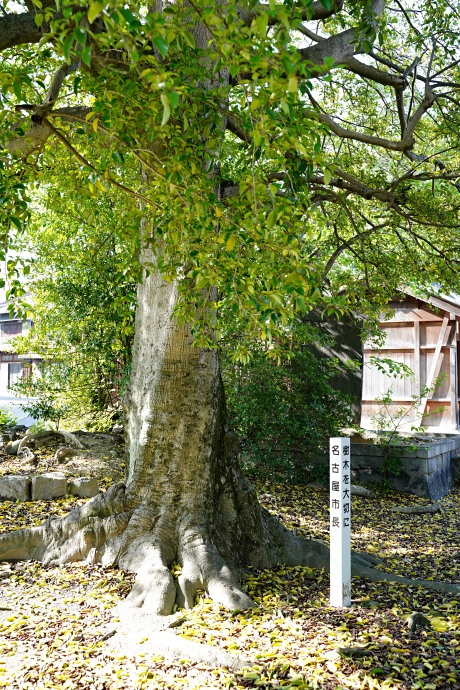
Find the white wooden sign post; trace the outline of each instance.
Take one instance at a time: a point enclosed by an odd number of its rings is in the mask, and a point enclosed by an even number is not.
[[[350,451],[350,438],[330,438],[330,605],[338,607],[347,607],[351,605],[351,548],[350,544],[351,522],[351,500],[350,496],[351,482]]]

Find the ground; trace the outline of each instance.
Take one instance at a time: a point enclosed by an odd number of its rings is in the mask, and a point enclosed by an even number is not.
[[[249,659],[252,667],[243,672],[211,667],[184,659],[173,661],[157,656],[146,618],[131,629],[117,629],[116,605],[128,592],[134,577],[117,569],[77,564],[46,568],[32,561],[15,564],[0,563],[0,686],[14,689],[43,688],[95,689],[274,687],[337,689],[342,688],[460,688],[460,603],[454,598],[411,587],[353,579],[351,609],[331,609],[328,605],[328,574],[304,568],[281,568],[270,571],[248,571],[245,588],[261,609],[248,612],[228,612],[201,595],[193,611],[179,611],[162,623],[173,633],[226,650],[236,659]],[[399,515],[388,510],[393,505],[424,504],[424,500],[393,493],[373,500],[353,497],[353,548],[377,553],[387,560],[388,569],[412,577],[460,582],[460,485],[442,502],[443,512],[432,515]],[[328,541],[328,501],[326,490],[261,483],[257,486],[262,503],[290,527],[307,537]],[[78,501],[69,497],[50,502],[0,503],[0,532],[36,523],[51,515],[64,515]],[[106,446],[101,436],[96,465],[103,489],[116,479],[121,445],[115,438]],[[427,615],[432,627],[408,631],[407,618],[415,610]],[[91,464],[88,458],[80,463],[74,459],[67,468],[68,474],[87,474]],[[35,472],[52,469],[52,449],[42,451]],[[0,463],[1,474],[23,471],[16,458]]]

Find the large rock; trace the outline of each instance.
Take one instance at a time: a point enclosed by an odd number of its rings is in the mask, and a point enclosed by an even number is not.
[[[29,478],[24,476],[10,475],[4,475],[0,477],[0,498],[5,500],[20,501],[26,501],[30,500],[30,484],[31,482]]]
[[[45,473],[46,474],[36,476],[32,478],[32,500],[48,500],[66,495],[67,491],[67,480],[64,474],[55,472]]]
[[[70,493],[81,497],[90,498],[95,496],[99,494],[98,482],[95,478],[87,477],[77,477],[70,485]]]

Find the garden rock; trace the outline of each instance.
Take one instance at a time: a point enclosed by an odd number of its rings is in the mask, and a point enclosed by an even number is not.
[[[98,482],[95,478],[87,477],[79,477],[74,480],[70,485],[69,492],[74,495],[87,498],[91,498],[99,494]]]
[[[357,485],[351,485],[351,495],[373,498],[375,495],[373,492],[361,486]]]
[[[0,498],[5,500],[22,501],[22,502],[30,500],[30,479],[27,477],[15,475],[4,475],[0,477]]]
[[[64,474],[52,472],[36,476],[32,478],[32,500],[48,500],[66,495],[67,491],[67,480]]]

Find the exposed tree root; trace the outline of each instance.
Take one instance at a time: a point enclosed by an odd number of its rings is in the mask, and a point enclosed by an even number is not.
[[[232,670],[241,670],[246,667],[251,667],[253,662],[228,653],[221,649],[189,640],[176,635],[173,632],[161,631],[159,632],[149,633],[148,641],[155,653],[166,657],[190,659],[199,663],[205,663],[213,666],[226,667]],[[124,643],[123,648],[123,652],[125,655],[128,651]],[[129,648],[133,643],[128,643]],[[143,644],[143,652],[145,648]]]
[[[119,606],[116,612],[121,621],[117,626],[114,638],[110,633],[110,647],[118,650],[125,655],[135,655],[141,648],[143,654],[160,654],[168,658],[185,658],[201,663],[228,668],[232,670],[241,670],[245,667],[253,666],[251,660],[234,655],[213,646],[189,640],[176,634],[155,617],[138,611]]]
[[[398,507],[400,506],[389,508],[390,512],[402,513],[407,514],[433,514],[441,512],[441,506],[437,503],[419,506],[406,506]]]
[[[78,438],[73,434],[69,432],[63,431],[47,430],[33,434],[28,434],[15,446],[13,446],[11,454],[19,454],[25,448],[31,448],[35,449],[57,439],[58,440],[63,441],[68,445],[80,449],[84,449],[84,446]]]
[[[105,493],[90,500],[61,519],[48,520],[40,526],[19,530],[0,536],[0,559],[5,560],[35,559],[49,565],[78,561],[97,562],[133,571],[138,575],[125,604],[130,607],[140,607],[155,615],[169,615],[175,606],[189,608],[193,606],[196,592],[203,589],[215,601],[229,609],[246,609],[256,606],[243,590],[237,580],[234,557],[230,567],[223,555],[229,548],[228,542],[210,539],[211,530],[202,522],[193,525],[188,521],[181,522],[176,515],[161,511],[162,505],[144,501],[130,494],[123,484],[115,484]],[[239,564],[272,567],[278,563],[329,569],[329,549],[325,544],[301,538],[281,525],[268,511],[252,500],[246,507],[259,528],[244,541],[238,530],[234,531],[241,543]],[[449,593],[460,593],[460,585],[440,582],[415,580],[382,571],[374,567],[382,559],[366,554],[352,553],[352,573],[375,581],[389,581]],[[174,560],[181,564],[183,571],[175,583],[169,567]],[[252,493],[243,480],[239,490]],[[248,524],[249,530],[254,529],[254,524]]]

